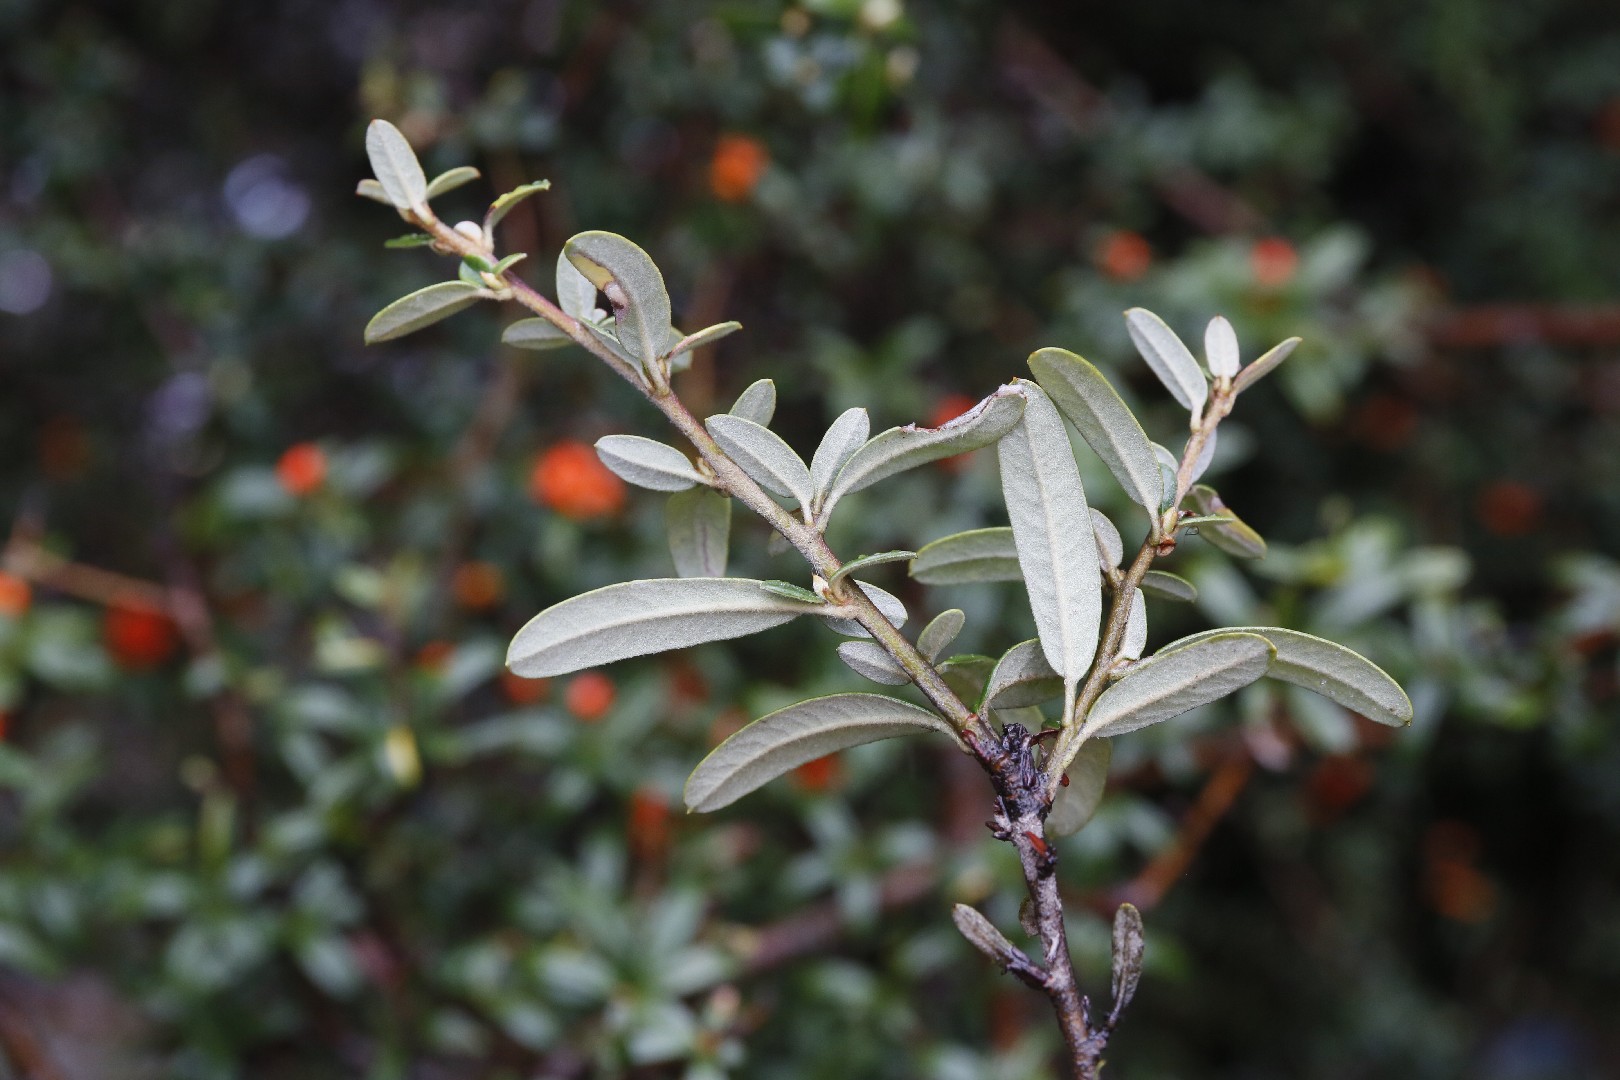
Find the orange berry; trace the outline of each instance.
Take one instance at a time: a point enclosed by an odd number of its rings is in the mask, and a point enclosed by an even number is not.
[[[1285,239],[1270,237],[1256,241],[1250,251],[1251,270],[1257,283],[1268,289],[1280,288],[1291,280],[1298,266],[1298,255],[1293,245]]]
[[[643,785],[633,792],[629,804],[627,825],[628,839],[633,854],[639,859],[650,859],[664,853],[669,845],[671,829],[671,813],[668,801],[660,790]]]
[[[1118,281],[1131,282],[1140,279],[1150,268],[1153,257],[1152,249],[1147,240],[1138,233],[1127,230],[1118,230],[1108,234],[1097,246],[1094,253],[1095,264],[1107,276]]]
[[[439,674],[445,670],[455,650],[455,644],[442,640],[435,640],[426,643],[418,649],[414,661],[416,667],[431,674]]]
[[[1486,487],[1479,495],[1476,506],[1476,513],[1486,529],[1496,536],[1505,537],[1521,536],[1534,531],[1541,522],[1543,506],[1541,496],[1527,484],[1511,481],[1499,481]]]
[[[626,499],[625,484],[603,465],[592,448],[582,442],[568,441],[553,446],[536,457],[530,476],[530,494],[537,502],[575,520],[586,520],[614,514],[622,508]]]
[[[38,443],[41,471],[49,479],[55,481],[71,481],[81,475],[90,462],[92,452],[89,438],[83,424],[75,417],[68,415],[58,415],[46,421],[40,432]]]
[[[178,634],[173,620],[165,613],[138,603],[118,603],[108,609],[103,620],[103,635],[106,646],[117,663],[127,670],[146,670],[160,666],[173,655],[178,645]]]
[[[969,411],[978,404],[977,400],[962,394],[954,393],[947,395],[936,403],[928,422],[928,427],[940,427]],[[960,472],[967,462],[967,454],[942,459],[935,463],[938,467],[947,472]]]
[[[499,568],[490,562],[475,561],[462,564],[456,568],[452,577],[452,593],[458,605],[470,611],[486,610],[495,606],[500,600],[504,591],[504,578]]]
[[[1349,755],[1334,755],[1323,758],[1312,770],[1305,783],[1305,790],[1314,821],[1319,824],[1330,822],[1361,800],[1371,788],[1373,781],[1373,770],[1365,760]]]
[[[599,672],[585,672],[571,680],[565,692],[564,703],[569,712],[581,721],[593,723],[601,719],[611,710],[616,698],[616,690],[610,679]]]
[[[294,445],[284,452],[276,466],[277,478],[284,490],[295,497],[304,497],[319,489],[325,481],[327,470],[327,461],[324,453],[316,444],[306,442]]]
[[[719,140],[710,164],[709,177],[711,191],[719,199],[730,202],[742,201],[751,194],[770,162],[769,152],[758,140],[742,135],[724,135]]]
[[[549,696],[550,679],[530,679],[519,676],[509,670],[503,669],[500,675],[500,685],[504,694],[511,703],[522,706],[534,704]]]
[[[1372,396],[1362,403],[1355,414],[1353,426],[1361,441],[1382,452],[1395,453],[1407,445],[1416,433],[1420,416],[1410,400],[1393,394],[1381,393]]]
[[[707,683],[700,672],[688,662],[678,661],[669,665],[668,672],[671,696],[674,702],[680,704],[700,704],[708,699],[709,691]]]
[[[11,717],[9,713],[4,711],[0,711],[0,742],[5,742],[8,736],[11,724]]]
[[[838,787],[842,779],[841,761],[837,752],[814,759],[799,766],[793,772],[794,781],[804,791],[815,793],[827,792]]]
[[[10,574],[0,572],[0,615],[17,618],[26,613],[31,604],[31,587],[25,580]]]
[[[1612,151],[1620,151],[1620,98],[1614,98],[1607,102],[1599,111],[1594,120],[1594,133],[1599,144]]]

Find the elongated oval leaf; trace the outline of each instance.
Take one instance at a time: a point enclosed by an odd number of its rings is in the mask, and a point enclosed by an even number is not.
[[[808,467],[786,442],[769,429],[750,420],[730,414],[719,414],[708,419],[704,425],[726,453],[754,480],[772,492],[798,500],[801,505],[808,506],[813,488]]]
[[[355,194],[392,207],[393,203],[386,191],[375,178],[367,178],[359,181]]]
[[[429,200],[479,178],[481,174],[478,169],[470,166],[460,166],[446,171],[433,178],[427,185],[425,195]]]
[[[1082,483],[1060,415],[1042,390],[1034,383],[1020,383],[1029,401],[1020,420],[998,445],[1002,487],[1025,585],[1044,652],[1052,669],[1072,683],[1084,675],[1096,652],[1101,612],[1101,579],[1096,545]]]
[[[1195,414],[1201,413],[1207,400],[1208,386],[1203,373],[1194,357],[1181,340],[1159,316],[1140,308],[1132,308],[1125,313],[1128,332],[1139,353],[1178,402]]]
[[[1033,706],[1063,696],[1064,680],[1048,663],[1038,638],[1014,646],[997,661],[985,687],[982,708],[1002,710]]]
[[[980,912],[965,904],[954,904],[952,912],[953,921],[964,937],[976,948],[993,961],[1004,967],[1029,964],[1028,958]]]
[[[767,593],[758,581],[744,579],[668,578],[628,582],[598,589],[559,603],[532,618],[516,635],[508,648],[507,665],[516,674],[531,678],[560,675],[629,658],[743,636],[783,624],[797,616],[814,612],[820,607]]]
[[[838,473],[851,457],[868,440],[870,429],[869,415],[865,409],[857,407],[845,411],[831,425],[818,446],[811,463],[811,472],[814,494],[818,500],[824,498]]]
[[[861,490],[895,474],[941,459],[987,446],[999,439],[1016,424],[1024,409],[1024,397],[1015,387],[1004,387],[981,402],[973,409],[938,428],[924,428],[913,425],[888,429],[868,441],[852,455],[839,471],[822,503],[822,516],[827,515],[843,496]]]
[[[1076,834],[1091,820],[1104,794],[1112,755],[1112,743],[1104,739],[1085,742],[1070,763],[1066,772],[1069,783],[1058,788],[1045,825],[1048,835],[1061,837]]]
[[[1256,634],[1224,631],[1186,645],[1178,641],[1136,667],[1100,695],[1081,727],[1083,738],[1110,737],[1138,730],[1214,701],[1246,686],[1265,674],[1275,650],[1265,638]]]
[[[1120,647],[1120,657],[1127,660],[1138,660],[1145,649],[1148,631],[1145,600],[1142,590],[1138,588],[1133,591],[1131,607],[1128,613],[1126,629]]]
[[[1208,431],[1193,465],[1189,478],[1195,481],[1202,477],[1212,462],[1217,446],[1219,429],[1215,428]]]
[[[442,320],[489,296],[489,292],[479,286],[457,281],[435,284],[409,294],[389,304],[375,315],[365,328],[364,340],[369,344],[398,338]]]
[[[1368,719],[1390,726],[1405,726],[1413,720],[1413,707],[1409,698],[1397,682],[1381,668],[1355,651],[1331,641],[1298,631],[1276,627],[1237,627],[1229,629],[1265,637],[1277,651],[1265,675],[1315,692]],[[1211,631],[1186,637],[1183,642],[1196,642],[1227,631]]]
[[[1022,580],[1012,528],[998,527],[953,534],[925,545],[912,560],[908,573],[923,584],[939,585]]]
[[[490,206],[486,213],[484,225],[485,232],[492,236],[495,228],[519,202],[535,194],[549,190],[550,184],[549,180],[540,180],[524,184],[498,197]]]
[[[1135,996],[1143,968],[1145,952],[1145,938],[1142,918],[1137,908],[1129,903],[1124,903],[1117,910],[1112,929],[1112,976],[1111,980],[1112,1000],[1109,1023],[1113,1024]]]
[[[374,175],[394,207],[401,210],[426,207],[427,181],[415,154],[409,143],[397,128],[386,120],[374,119],[368,126],[366,137],[366,150]]]
[[[539,351],[553,349],[572,344],[572,339],[558,327],[544,318],[528,318],[511,323],[503,331],[501,342],[517,348]]]
[[[855,583],[890,624],[898,629],[907,622],[908,614],[902,602],[892,594],[870,583],[855,580]],[[843,637],[870,638],[871,634],[854,619],[831,617],[826,620],[828,626]]]
[[[729,411],[731,415],[743,418],[764,427],[769,425],[774,415],[777,399],[774,382],[769,379],[761,379],[751,384],[739,396]]]
[[[596,305],[598,288],[569,261],[566,248],[558,256],[556,268],[556,288],[559,307],[569,316],[592,324],[599,323],[607,317],[607,312]]]
[[[840,659],[855,672],[872,681],[887,685],[902,685],[911,681],[905,671],[898,666],[884,649],[874,641],[852,641],[842,643],[836,648]]]
[[[1247,558],[1263,558],[1268,547],[1264,539],[1227,507],[1216,492],[1206,485],[1194,485],[1189,492],[1189,497],[1199,514],[1214,517],[1220,520],[1197,525],[1199,534],[1220,550],[1236,557]]]
[[[1211,376],[1232,378],[1237,375],[1240,363],[1240,350],[1235,331],[1229,321],[1222,316],[1216,316],[1207,325],[1205,335],[1205,357]]]
[[[1235,380],[1234,387],[1239,393],[1263,377],[1289,357],[1302,339],[1294,337],[1285,340],[1272,348],[1241,371]]]
[[[670,549],[677,575],[682,578],[724,577],[727,563],[732,505],[729,497],[706,486],[699,486],[672,495],[666,506],[666,526]]]
[[[1093,507],[1089,512],[1102,566],[1106,568],[1118,567],[1124,558],[1124,543],[1119,531],[1105,515]]]
[[[1175,504],[1178,488],[1179,459],[1165,447],[1155,442],[1150,444],[1161,472],[1164,493],[1160,510],[1167,510]]]
[[[1164,599],[1187,603],[1191,603],[1197,600],[1198,592],[1193,583],[1177,575],[1162,571],[1149,570],[1143,577],[1142,588],[1145,593]]]
[[[854,693],[834,695],[802,702],[764,716],[735,733],[708,755],[686,781],[685,802],[692,811],[708,812],[728,805],[767,782],[811,760],[858,745],[894,737],[936,730],[955,739],[952,728],[934,713],[903,701],[879,695]]]
[[[673,342],[671,305],[661,272],[648,254],[626,238],[610,232],[592,231],[575,235],[563,248],[568,259],[614,305],[615,335],[621,345],[649,372]]]
[[[595,445],[598,456],[607,468],[629,483],[652,490],[673,492],[685,490],[704,481],[686,456],[674,447],[639,436],[620,434],[602,437]]]
[[[947,659],[938,665],[938,670],[948,685],[963,701],[976,702],[981,699],[988,679],[995,665],[994,658],[977,654],[961,654]]]
[[[669,351],[669,357],[674,357],[714,343],[731,334],[742,329],[742,323],[734,321],[729,321],[724,323],[714,325],[682,337]]]
[[[1157,513],[1163,500],[1163,478],[1147,437],[1137,419],[1098,369],[1077,355],[1062,349],[1048,348],[1035,352],[1028,362],[1038,381],[1098,457],[1102,460],[1129,497],[1151,513]]]
[[[965,613],[960,609],[949,609],[942,612],[929,622],[918,636],[917,649],[932,663],[939,655],[959,634],[965,624]]]
[[[835,582],[853,573],[865,570],[870,567],[888,563],[908,560],[915,556],[916,552],[901,550],[894,550],[864,555],[845,563],[837,570],[829,580]]]

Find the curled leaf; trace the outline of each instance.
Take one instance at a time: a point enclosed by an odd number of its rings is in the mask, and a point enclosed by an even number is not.
[[[742,324],[733,320],[711,326],[683,337],[672,346],[667,355],[669,359],[711,344],[743,328]]]
[[[494,229],[519,202],[535,194],[548,190],[550,186],[549,180],[540,180],[524,184],[498,197],[490,206],[485,217],[484,230],[487,235],[493,236]]]
[[[1112,928],[1112,1003],[1109,1023],[1115,1023],[1134,997],[1141,977],[1145,952],[1145,936],[1141,915],[1134,905],[1125,902],[1117,911]]]
[[[564,251],[569,260],[613,305],[616,339],[646,372],[653,373],[660,358],[679,337],[671,327],[671,305],[661,272],[646,252],[624,237],[606,231],[592,231],[576,235],[567,242]]]
[[[1226,506],[1214,490],[1206,485],[1196,485],[1188,492],[1193,505],[1201,515],[1219,520],[1197,525],[1199,534],[1220,550],[1236,557],[1247,558],[1262,558],[1266,554],[1267,546],[1265,540]]]

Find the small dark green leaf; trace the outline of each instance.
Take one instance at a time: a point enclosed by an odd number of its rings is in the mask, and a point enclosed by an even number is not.
[[[785,581],[772,579],[759,582],[761,588],[775,595],[808,603],[820,605],[824,602],[812,591]]]
[[[492,267],[492,272],[498,275],[503,274],[516,264],[527,258],[527,253],[513,253],[503,258]]]
[[[484,226],[486,234],[493,235],[495,228],[518,203],[535,194],[548,190],[550,186],[549,180],[541,180],[522,185],[498,197],[491,205],[486,214]]]
[[[447,282],[426,287],[399,299],[382,309],[366,326],[364,338],[368,344],[389,340],[403,336],[442,320],[489,296],[488,290],[463,282]]]
[[[384,247],[390,249],[406,249],[427,246],[433,242],[433,238],[426,234],[417,233],[405,235],[391,239],[385,242]]]

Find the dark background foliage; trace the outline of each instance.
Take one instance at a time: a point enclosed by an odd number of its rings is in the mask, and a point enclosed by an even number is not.
[[[1099,819],[1061,852],[1083,976],[1103,995],[1108,909],[1130,897],[1147,911],[1150,973],[1111,1055],[1121,1077],[1600,1077],[1620,1072],[1620,741],[1616,741],[1620,519],[1620,17],[1599,0],[1074,5],[825,0],[808,3],[70,3],[0,2],[0,499],[10,537],[0,603],[0,1073],[26,1077],[1048,1077],[1055,1036],[1038,1000],[957,941],[945,911],[965,899],[1015,928],[1018,872],[983,832],[984,782],[947,752],[882,743],[774,785],[711,819],[678,814],[682,777],[724,731],[798,696],[856,685],[819,629],[798,627],[524,693],[497,676],[503,642],[528,615],[584,588],[667,571],[658,496],[618,497],[540,453],[616,430],[659,436],[654,413],[580,354],[504,351],[491,307],[387,346],[362,347],[360,329],[379,306],[452,271],[425,252],[382,252],[399,223],[353,194],[369,117],[393,119],[434,169],[475,163],[486,179],[443,198],[446,214],[540,176],[554,187],[512,213],[502,235],[544,290],[561,242],[585,227],[623,231],[660,260],[684,329],[736,317],[747,329],[699,357],[680,390],[701,414],[767,375],[782,393],[776,429],[805,452],[838,410],[867,404],[879,426],[940,417],[1018,373],[1036,346],[1074,348],[1122,381],[1162,439],[1176,422],[1126,341],[1119,311],[1151,306],[1191,338],[1218,311],[1235,323],[1248,357],[1294,333],[1307,344],[1239,409],[1216,467],[1222,494],[1273,542],[1265,562],[1240,568],[1194,543],[1176,557],[1204,594],[1196,611],[1154,610],[1153,644],[1220,621],[1279,622],[1346,640],[1388,666],[1413,691],[1419,722],[1392,738],[1310,698],[1268,691],[1122,742]],[[1002,521],[992,454],[858,495],[831,539],[848,556]],[[1022,599],[1008,587],[924,592],[889,572],[916,615],[966,608],[968,649],[994,651],[1030,635]],[[736,570],[799,581],[803,573],[740,525]],[[531,492],[537,470],[551,485],[607,498],[606,514]],[[1111,512],[1126,506],[1093,468],[1087,486]]]

